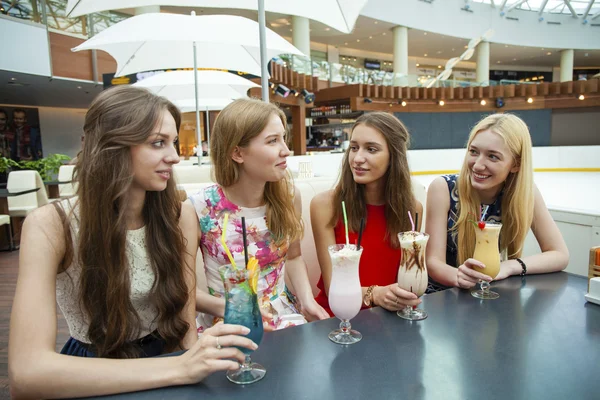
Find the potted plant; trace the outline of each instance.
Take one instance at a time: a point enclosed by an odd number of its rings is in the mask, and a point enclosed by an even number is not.
[[[19,165],[19,164],[13,160],[9,158],[4,157],[0,157],[0,184],[6,184],[8,175],[8,173],[12,167],[20,166]]]
[[[59,172],[59,168],[67,161],[71,159],[70,157],[62,154],[52,154],[47,157],[36,160],[22,161],[18,164],[22,167],[20,168],[26,169],[35,170],[39,172],[41,177],[43,181],[48,181],[53,180]]]

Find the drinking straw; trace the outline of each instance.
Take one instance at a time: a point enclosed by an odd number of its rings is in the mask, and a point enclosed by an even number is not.
[[[415,226],[418,230],[418,219],[419,215],[418,212],[415,212]]]
[[[224,217],[222,233],[221,239],[221,243],[225,251],[232,266],[232,267],[237,268],[234,259],[231,254],[231,253],[226,244],[225,238],[226,234],[226,230],[228,222],[228,219],[229,213],[226,213]]]
[[[490,205],[486,205],[481,214],[481,220],[479,221],[484,221],[485,216],[487,213],[489,206]]]
[[[245,259],[245,263],[246,269],[248,266],[248,254],[247,243],[246,230],[245,217],[242,216],[241,219],[242,230],[243,238],[244,255]]]
[[[415,231],[415,224],[414,222],[410,211],[408,211],[408,215],[411,223],[412,229],[412,231]]]
[[[347,215],[346,210],[345,203],[346,202],[342,201],[342,205],[344,221],[345,229],[346,245],[349,246],[349,242],[348,225]]]
[[[364,218],[365,217],[361,218],[360,225],[357,242],[357,250],[360,249],[360,246],[363,232],[364,228]]]

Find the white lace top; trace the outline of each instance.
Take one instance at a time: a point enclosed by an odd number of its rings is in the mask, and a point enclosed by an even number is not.
[[[129,262],[131,287],[130,289],[131,301],[139,316],[142,328],[137,336],[130,339],[134,340],[146,336],[156,329],[157,309],[151,304],[149,296],[155,279],[149,260],[145,240],[145,226],[139,229],[128,231],[126,239],[126,256]],[[85,343],[91,343],[87,335],[89,324],[87,316],[82,310],[78,296],[81,267],[74,262],[66,270],[57,275],[56,282],[56,288],[57,302],[67,322],[71,337]],[[71,233],[74,240],[74,260],[77,260],[77,247],[76,242],[78,235],[78,225],[75,217],[71,224]]]

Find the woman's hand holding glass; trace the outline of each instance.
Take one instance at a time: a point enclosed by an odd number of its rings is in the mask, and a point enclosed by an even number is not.
[[[403,309],[407,306],[417,306],[423,301],[413,293],[405,290],[399,287],[398,284],[394,283],[387,286],[378,287],[373,290],[373,295],[374,305],[379,306],[389,311],[393,311],[394,312]]]
[[[193,384],[201,381],[208,376],[217,371],[223,371],[238,370],[245,359],[245,354],[238,347],[246,348],[252,351],[257,349],[258,345],[251,340],[245,337],[251,330],[241,325],[223,324],[217,324],[204,332],[196,343],[186,352],[180,356],[182,361],[181,366],[183,370],[181,376],[184,378],[182,384]]]
[[[478,284],[481,279],[490,283],[493,279],[489,276],[477,271],[480,268],[485,268],[485,265],[478,261],[472,258],[468,258],[470,259],[465,260],[464,264],[460,265],[457,270],[457,279],[456,286],[465,289],[469,289],[473,287]]]

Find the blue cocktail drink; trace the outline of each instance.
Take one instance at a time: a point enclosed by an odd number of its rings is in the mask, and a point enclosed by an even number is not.
[[[250,329],[250,333],[246,336],[258,345],[261,342],[263,334],[263,326],[262,317],[257,299],[256,288],[256,282],[259,272],[258,268],[251,272],[241,267],[234,268],[230,265],[225,265],[218,270],[224,283],[226,303],[224,318],[224,322],[228,324],[235,324],[244,326]],[[256,363],[252,363],[250,355],[252,351],[246,348],[239,348],[246,356],[244,363],[240,365],[240,369],[235,371],[229,371],[226,376],[230,381],[239,384],[248,384],[253,383],[263,378],[266,373],[266,369],[262,366]]]

